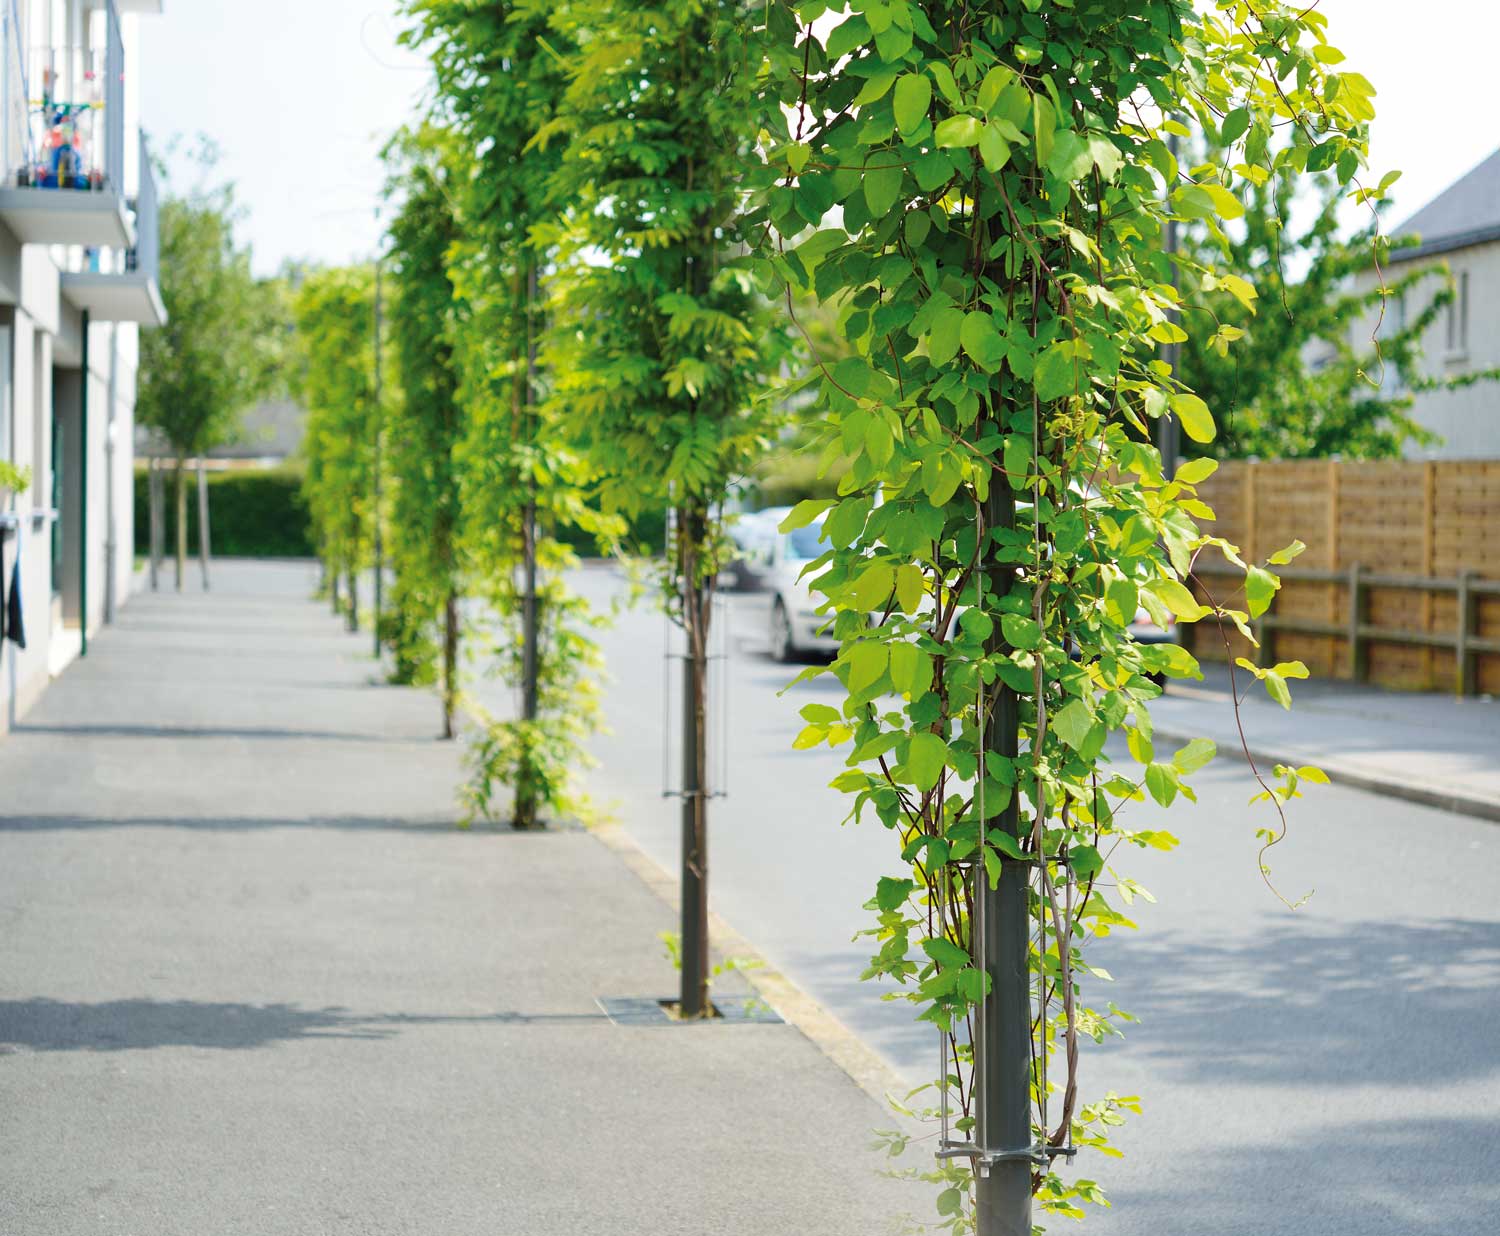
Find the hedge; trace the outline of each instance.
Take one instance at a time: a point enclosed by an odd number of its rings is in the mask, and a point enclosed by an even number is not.
[[[246,557],[313,557],[308,513],[301,493],[302,473],[292,466],[272,469],[239,469],[209,473],[211,552],[219,556]],[[648,554],[661,553],[664,537],[664,513],[653,510],[636,519],[626,539],[631,548]],[[134,487],[136,555],[149,555],[148,473],[137,467]],[[175,544],[174,473],[169,469],[165,475],[165,525],[164,551],[170,558]],[[563,528],[557,535],[583,557],[597,556],[599,550],[592,536],[575,528]],[[196,475],[189,475],[188,532],[190,554],[196,554],[198,533]]]
[[[296,468],[284,467],[272,469],[241,469],[210,473],[208,477],[211,549],[213,555],[239,557],[309,557],[313,555],[307,510],[301,494],[302,475]],[[149,555],[148,472],[137,467],[134,488],[136,555]],[[175,475],[169,467],[164,478],[165,535],[164,552],[171,557],[175,543]],[[198,551],[198,534],[196,475],[189,474],[187,531],[190,555]]]

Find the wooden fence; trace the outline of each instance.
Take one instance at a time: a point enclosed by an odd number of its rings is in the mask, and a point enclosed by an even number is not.
[[[1261,559],[1298,538],[1309,548],[1283,572],[1283,587],[1261,631],[1263,650],[1279,660],[1303,660],[1314,675],[1361,678],[1394,687],[1500,693],[1500,461],[1422,462],[1316,461],[1224,464],[1198,491],[1218,515],[1212,531],[1239,546],[1247,560]],[[1206,661],[1225,658],[1219,632],[1201,626],[1191,636],[1194,653]],[[1215,554],[1201,558],[1203,584],[1211,592],[1234,585],[1215,569],[1227,565]],[[1230,643],[1234,655],[1250,655],[1248,645],[1236,635]]]

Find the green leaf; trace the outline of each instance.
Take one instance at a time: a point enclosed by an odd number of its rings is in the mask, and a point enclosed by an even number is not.
[[[1076,394],[1080,367],[1070,348],[1062,344],[1054,344],[1042,352],[1037,361],[1034,375],[1037,397],[1044,402],[1050,402],[1068,394]]]
[[[779,532],[786,533],[810,525],[819,515],[835,504],[833,499],[805,499],[797,503],[778,525]]]
[[[843,718],[839,710],[829,705],[816,703],[810,703],[799,709],[799,714],[806,722],[827,724],[832,723],[841,723]]]
[[[924,576],[920,566],[913,563],[904,563],[897,567],[895,584],[898,602],[904,613],[915,614],[920,607],[922,599],[925,594]]]
[[[1172,411],[1178,418],[1185,433],[1196,442],[1206,443],[1214,440],[1216,432],[1213,416],[1202,399],[1192,393],[1179,393],[1171,397],[1170,404]]]
[[[899,199],[904,178],[904,168],[898,164],[867,169],[863,177],[863,191],[872,218],[879,219],[889,213]]]
[[[1146,787],[1152,798],[1163,807],[1170,806],[1178,792],[1178,782],[1176,770],[1169,766],[1156,762],[1147,766],[1145,777]]]
[[[971,961],[969,954],[961,947],[943,937],[922,940],[921,946],[926,955],[940,966],[946,968],[958,968],[968,966]]]
[[[963,309],[950,307],[938,311],[934,316],[927,338],[929,357],[940,369],[953,360],[960,347],[962,330],[967,318]]]
[[[1068,864],[1079,879],[1088,880],[1104,869],[1104,860],[1097,848],[1091,845],[1072,846],[1068,852]]]
[[[931,675],[922,675],[925,657],[915,645],[903,641],[891,645],[889,671],[892,683],[898,692],[914,696],[925,690]]]
[[[1252,618],[1258,618],[1267,611],[1279,587],[1279,581],[1275,575],[1259,567],[1251,566],[1247,571],[1244,587],[1248,612]]]
[[[1299,538],[1286,547],[1272,554],[1268,560],[1271,565],[1288,565],[1308,547]]]
[[[894,583],[894,569],[888,562],[876,562],[867,567],[859,576],[851,591],[852,603],[857,610],[872,611],[883,608],[891,593]]]
[[[1041,630],[1039,624],[1032,618],[1005,613],[1001,618],[1002,631],[1007,642],[1012,648],[1030,651],[1039,647],[1041,640]]]
[[[1210,200],[1216,213],[1223,219],[1235,219],[1244,216],[1244,206],[1232,192],[1223,186],[1215,184],[1206,184],[1197,186]]]
[[[1219,465],[1216,459],[1205,457],[1183,462],[1176,470],[1174,480],[1183,484],[1197,485],[1217,471]]]
[[[972,147],[978,143],[982,129],[982,122],[973,116],[965,115],[948,117],[937,125],[934,134],[935,145],[941,148],[960,147]]]
[[[886,672],[890,656],[886,645],[874,640],[863,640],[847,650],[848,678],[848,688],[852,695],[862,693],[877,682]]]
[[[1217,744],[1207,738],[1195,738],[1173,755],[1171,763],[1182,775],[1190,774],[1202,768],[1214,758],[1217,753]]]
[[[906,73],[897,80],[893,100],[893,107],[896,123],[903,136],[907,136],[919,128],[925,118],[932,96],[932,81],[925,73]]]
[[[997,172],[1004,168],[1011,156],[1011,145],[996,121],[991,120],[985,126],[980,136],[978,144],[980,156],[986,169],[991,172]]]
[[[903,905],[916,886],[911,879],[899,879],[891,877],[879,877],[875,899],[878,908],[883,911],[890,912],[897,910]]]
[[[1093,714],[1084,700],[1077,698],[1073,698],[1051,718],[1051,728],[1064,743],[1076,750],[1082,748],[1096,722]]]
[[[1164,604],[1179,620],[1194,621],[1210,612],[1199,603],[1188,588],[1179,581],[1166,578],[1158,578],[1147,584],[1147,590]]]
[[[947,745],[939,735],[928,732],[920,732],[912,736],[905,764],[905,770],[912,782],[919,790],[926,792],[934,787],[944,767],[947,755]]]

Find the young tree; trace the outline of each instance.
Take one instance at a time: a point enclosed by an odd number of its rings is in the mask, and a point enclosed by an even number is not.
[[[358,266],[308,271],[296,289],[293,306],[300,363],[294,380],[306,411],[304,488],[319,554],[337,595],[337,579],[345,580],[346,623],[351,631],[358,627],[357,573],[369,565],[376,512],[374,508],[375,436],[379,429],[374,384],[374,280],[372,267]]]
[[[575,775],[588,762],[581,743],[599,716],[586,671],[598,665],[589,610],[566,586],[562,573],[575,559],[556,534],[560,525],[603,530],[600,520],[583,498],[584,480],[576,455],[559,439],[542,407],[547,376],[537,356],[544,323],[543,287],[550,260],[549,244],[538,232],[559,212],[554,179],[560,149],[526,149],[531,135],[551,119],[564,83],[562,58],[570,45],[549,23],[550,4],[532,0],[476,6],[466,0],[407,0],[405,10],[417,21],[404,40],[428,52],[437,84],[430,123],[446,132],[454,171],[447,182],[461,225],[448,259],[455,297],[453,338],[467,429],[456,453],[464,518],[462,544],[495,630],[495,667],[518,695],[514,717],[483,717],[468,795],[471,812],[491,817],[498,784],[512,788],[512,821],[517,828],[537,827],[546,811],[571,815],[582,808]]]
[[[236,246],[233,233],[235,207],[232,187],[226,184],[166,198],[160,214],[161,293],[169,319],[164,329],[142,332],[136,419],[156,431],[174,452],[176,481],[176,589],[181,592],[187,548],[187,461],[234,437],[245,408],[272,389],[279,376],[285,327],[284,304],[276,282],[257,280],[251,272],[249,248]]]
[[[448,276],[448,256],[458,238],[458,229],[439,135],[426,132],[401,136],[386,149],[393,173],[389,192],[401,200],[390,230],[393,295],[388,316],[399,389],[387,425],[387,468],[396,488],[391,507],[390,538],[395,580],[391,626],[399,681],[418,681],[430,675],[435,661],[441,690],[444,738],[453,738],[460,631],[461,570],[458,549],[460,494],[455,449],[465,433],[454,344],[453,288]]]
[[[1283,171],[1246,186],[1243,218],[1225,229],[1190,220],[1182,229],[1182,251],[1195,263],[1244,272],[1244,283],[1197,282],[1185,298],[1184,314],[1199,320],[1181,347],[1181,379],[1217,410],[1219,433],[1211,444],[1184,443],[1190,453],[1226,458],[1397,457],[1407,442],[1426,443],[1432,435],[1410,416],[1415,391],[1454,388],[1497,376],[1492,372],[1473,372],[1454,379],[1431,379],[1422,373],[1422,338],[1454,295],[1439,265],[1391,266],[1387,252],[1416,245],[1412,238],[1386,243],[1375,213],[1355,235],[1346,237],[1340,209],[1347,194],[1334,173],[1326,171],[1302,177]],[[1206,164],[1220,163],[1226,154],[1221,124],[1203,158]],[[1316,211],[1304,227],[1297,222],[1309,205]]]
[[[582,0],[554,7],[552,27],[576,49],[566,60],[568,84],[555,121],[541,128],[532,145],[544,151],[560,138],[567,143],[558,173],[558,199],[571,207],[559,235],[568,261],[555,280],[555,314],[544,349],[555,378],[555,413],[597,471],[605,508],[631,516],[653,505],[671,505],[676,525],[660,575],[667,606],[685,634],[683,714],[681,1015],[709,1016],[707,930],[708,719],[707,680],[713,579],[721,564],[725,491],[768,446],[771,402],[758,398],[778,360],[777,327],[737,255],[753,241],[740,214],[746,171],[755,159],[754,71],[759,61],[756,21],[763,5],[686,0],[664,6],[633,0]]]
[[[846,691],[842,705],[808,704],[799,745],[849,744],[848,769],[833,783],[888,828],[905,869],[874,889],[871,975],[893,979],[940,1035],[938,1210],[944,1225],[989,1236],[1032,1236],[1032,1196],[1049,1213],[1079,1216],[1101,1189],[1061,1168],[1077,1149],[1102,1148],[1135,1098],[1081,1098],[1080,1041],[1111,1033],[1118,1010],[1086,1006],[1087,941],[1122,925],[1138,887],[1116,864],[1119,850],[1175,844],[1155,820],[1131,818],[1142,799],[1170,806],[1214,751],[1204,740],[1157,752],[1150,719],[1158,675],[1196,676],[1196,663],[1181,647],[1135,643],[1129,628],[1142,605],[1159,621],[1210,617],[1242,628],[1268,605],[1295,545],[1257,565],[1196,525],[1211,514],[1193,494],[1215,461],[1193,460],[1165,476],[1149,431],[1169,413],[1195,443],[1215,439],[1215,414],[1157,354],[1205,327],[1192,313],[1180,325],[1162,233],[1168,220],[1202,219],[1214,229],[1242,216],[1245,186],[1323,166],[1357,194],[1374,91],[1356,72],[1337,72],[1317,6],[1266,0],[1045,0],[828,3],[769,4],[768,76],[766,217],[781,240],[765,265],[787,283],[835,303],[853,354],[812,374],[825,419],[826,457],[853,457],[837,500],[802,503],[784,528],[817,518],[828,551],[809,569],[833,610],[842,648],[831,670]],[[1167,140],[1176,114],[1223,131],[1232,153],[1220,165],[1180,168]],[[1242,594],[1201,606],[1188,587],[1197,554],[1212,546],[1246,569]],[[1183,288],[1227,286],[1253,301],[1242,272],[1188,253],[1177,262]],[[1314,770],[1285,770],[1261,786],[1277,814]],[[1281,701],[1298,666],[1243,664]],[[1111,733],[1124,736],[1134,767],[1113,767],[1103,749]],[[1271,845],[1286,825],[1279,817],[1264,832]],[[1273,125],[1288,141],[1271,151]]]

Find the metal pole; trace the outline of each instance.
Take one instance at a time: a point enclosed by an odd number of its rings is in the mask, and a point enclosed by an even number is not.
[[[978,1006],[974,1035],[974,1137],[983,1154],[976,1161],[976,1236],[1032,1236],[1031,1024],[1028,902],[1029,864],[1004,859],[999,880],[992,889],[982,863],[975,865],[974,916],[970,937],[977,958],[991,978],[991,991]],[[984,748],[1008,760],[1015,760],[1019,746],[1019,707],[1016,693],[998,680],[989,717],[984,722]],[[992,486],[985,510],[986,530],[1015,528],[1014,497],[1004,482]],[[985,545],[991,597],[1004,598],[1015,580],[1015,567],[994,562],[992,546]],[[994,827],[1021,837],[1018,793],[996,819]],[[991,652],[1006,650],[997,624]]]
[[[711,1014],[708,990],[707,855],[707,787],[705,773],[706,744],[704,706],[708,615],[704,588],[696,580],[697,549],[703,538],[703,517],[697,511],[684,508],[678,522],[683,580],[685,651],[683,661],[683,754],[681,820],[682,829],[680,926],[681,930],[680,1015],[686,1020]]]
[[[382,480],[382,435],[383,431],[381,342],[382,328],[382,260],[377,257],[375,264],[374,303],[374,474],[373,483],[374,505],[373,546],[374,567],[373,594],[374,616],[372,626],[374,655],[379,658],[381,651],[381,622],[383,591]]]
[[[522,621],[522,718],[528,727],[537,720],[539,708],[539,623],[537,589],[536,502],[535,470],[527,459],[527,500],[522,513],[523,566]],[[531,446],[535,440],[534,408],[537,344],[533,320],[538,298],[538,275],[534,256],[528,266],[526,296],[527,357],[523,393],[526,443]],[[536,825],[537,804],[534,786],[529,778],[517,786],[515,826],[530,829]]]
[[[1180,431],[1176,418],[1165,412],[1157,421],[1157,446],[1161,456],[1163,473],[1168,479],[1174,474],[1180,450]],[[1175,292],[1179,289],[1180,279],[1176,255],[1179,245],[1178,223],[1174,218],[1166,222],[1165,245],[1170,264],[1170,284]],[[1175,377],[1180,363],[1180,344],[1174,342],[1162,345],[1161,359],[1170,366]],[[1179,152],[1179,137],[1170,134],[1168,148],[1175,162]],[[1174,325],[1178,324],[1181,316],[1174,307],[1167,311],[1167,320]],[[1168,184],[1167,188],[1169,197],[1172,186]]]

